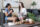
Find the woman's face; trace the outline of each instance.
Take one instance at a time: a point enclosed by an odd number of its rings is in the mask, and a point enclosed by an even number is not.
[[[11,7],[11,5],[7,7],[10,9]]]

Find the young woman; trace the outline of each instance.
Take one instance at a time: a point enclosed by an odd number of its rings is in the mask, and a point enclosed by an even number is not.
[[[23,20],[25,16],[26,14],[27,16],[27,13],[26,8],[25,8],[23,3],[21,1],[19,4],[19,20]]]
[[[19,20],[24,22],[23,20],[24,20],[25,15],[27,15],[27,11],[22,2],[20,2],[19,7]],[[26,19],[25,22],[26,22],[29,21],[27,22],[31,23],[34,21],[31,19]]]
[[[11,8],[11,6],[9,2],[6,6],[5,11],[5,23],[7,23],[7,20],[12,20],[14,23],[16,19],[16,17],[12,17],[12,10],[10,10]]]

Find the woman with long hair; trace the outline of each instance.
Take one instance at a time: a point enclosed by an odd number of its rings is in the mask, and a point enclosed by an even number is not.
[[[19,4],[19,20],[23,20],[25,16],[26,14],[27,16],[27,13],[26,8],[25,8],[23,3],[21,1]]]
[[[12,17],[12,12],[11,8],[12,8],[10,3],[9,2],[6,6],[5,11],[5,23],[7,23],[7,20],[12,20],[14,23],[16,21],[16,17]]]
[[[32,23],[34,21],[31,19],[27,19],[24,21],[22,20],[26,19],[24,18],[27,14],[27,12],[26,8],[25,8],[23,3],[21,2],[20,1],[19,8],[19,20],[21,21],[25,22],[29,21],[27,22]]]

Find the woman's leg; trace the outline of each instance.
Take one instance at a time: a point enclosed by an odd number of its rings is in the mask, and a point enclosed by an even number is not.
[[[18,18],[14,17],[8,17],[8,20],[13,20],[11,21],[16,22],[16,19]]]

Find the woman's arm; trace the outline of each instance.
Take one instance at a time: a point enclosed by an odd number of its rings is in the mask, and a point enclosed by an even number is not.
[[[7,12],[5,12],[5,15],[8,16],[11,12],[12,14],[12,10],[11,9],[9,13]]]
[[[6,7],[5,12],[5,16],[8,16],[8,9]]]
[[[8,9],[5,9],[5,15],[7,16],[12,13],[12,11],[11,9],[8,13]]]
[[[5,15],[8,16],[8,14],[9,13],[5,12]]]

